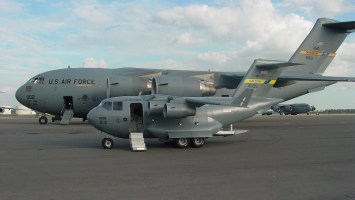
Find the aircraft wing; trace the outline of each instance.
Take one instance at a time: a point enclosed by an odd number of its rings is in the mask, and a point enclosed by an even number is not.
[[[230,106],[233,100],[234,102],[234,100],[238,103],[235,103],[241,107],[247,107],[253,93],[253,89],[247,89],[237,97],[236,100],[230,97],[215,97],[211,98],[205,97],[191,97],[185,98],[185,102],[189,104],[194,107],[200,107],[204,105],[223,105]]]
[[[185,98],[185,100],[186,102],[194,107],[200,107],[207,104],[210,105],[221,105],[222,103],[217,100],[213,100],[205,99],[205,100],[201,98]]]

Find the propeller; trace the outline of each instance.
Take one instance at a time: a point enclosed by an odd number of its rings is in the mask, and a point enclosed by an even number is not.
[[[110,84],[110,80],[111,79],[107,78],[107,89],[106,94],[107,92],[107,98],[111,97],[110,96],[110,89],[111,91]]]

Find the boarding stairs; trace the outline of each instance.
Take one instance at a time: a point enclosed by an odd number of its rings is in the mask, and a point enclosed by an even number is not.
[[[60,124],[64,125],[68,125],[70,121],[73,117],[74,113],[72,109],[66,109],[63,114]]]
[[[143,136],[143,133],[141,132],[131,132],[130,135],[130,143],[132,151],[145,151],[147,150]]]

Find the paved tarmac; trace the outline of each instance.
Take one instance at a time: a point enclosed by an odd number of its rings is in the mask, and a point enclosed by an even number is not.
[[[239,136],[210,138],[203,148],[175,149],[151,139],[147,141],[148,152],[130,152],[128,140],[116,139],[114,149],[103,150],[100,143],[103,135],[86,123],[76,120],[68,126],[51,123],[44,125],[37,124],[37,118],[0,117],[0,200],[17,199],[32,199],[36,200],[47,199],[212,199],[244,199],[263,200],[267,199],[298,200],[355,199],[355,115],[297,116],[271,116],[257,116],[240,123],[236,127],[250,131]]]

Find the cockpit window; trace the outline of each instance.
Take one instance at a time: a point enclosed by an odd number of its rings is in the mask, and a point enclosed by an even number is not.
[[[31,78],[28,82],[29,83],[40,84],[44,84],[44,77],[33,77],[35,78]]]
[[[106,110],[110,110],[108,111],[112,110],[112,102],[110,102],[106,101],[108,102],[103,102],[102,107],[106,109]]]
[[[113,109],[114,111],[118,111],[122,110],[122,102],[113,102]]]

